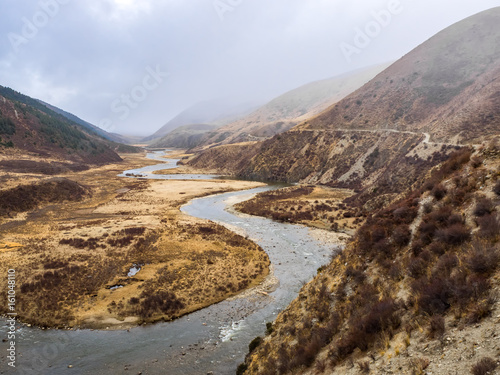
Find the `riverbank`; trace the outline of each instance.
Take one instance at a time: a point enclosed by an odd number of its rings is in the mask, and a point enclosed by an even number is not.
[[[5,273],[8,268],[16,269],[20,291],[17,306],[20,321],[43,327],[77,327],[103,329],[124,329],[146,322],[172,319],[223,300],[260,283],[267,276],[269,263],[267,255],[254,243],[216,224],[190,217],[181,213],[179,207],[194,198],[224,192],[252,188],[263,184],[253,182],[216,180],[192,181],[141,180],[116,177],[124,170],[159,163],[137,155],[122,155],[124,162],[81,172],[65,174],[64,177],[85,187],[90,193],[80,201],[49,204],[28,212],[22,212],[11,218],[2,218],[0,243],[21,243],[21,247],[4,246],[0,255],[0,271]],[[44,176],[31,176],[27,179],[17,176],[19,185],[44,180]],[[4,286],[5,280],[0,280],[0,287]]]
[[[332,188],[324,186],[306,185],[298,185],[261,193],[250,199],[237,203],[234,209],[247,214],[265,217],[278,221],[304,225],[326,231],[327,233],[332,231],[345,240],[354,234],[356,230],[364,223],[366,216],[359,207],[350,207],[344,203],[346,199],[354,195],[353,190]]]

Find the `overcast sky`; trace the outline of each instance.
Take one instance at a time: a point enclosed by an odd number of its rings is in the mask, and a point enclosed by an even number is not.
[[[284,92],[309,82],[338,75],[359,68],[397,59],[447,26],[481,11],[500,5],[499,0],[271,0],[0,0],[0,84],[53,104],[92,123],[121,134],[150,135],[182,110],[200,101],[223,97],[242,102],[251,101],[264,102]]]

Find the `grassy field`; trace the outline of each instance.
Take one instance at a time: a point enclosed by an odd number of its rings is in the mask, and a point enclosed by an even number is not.
[[[30,205],[16,208],[11,202],[0,202],[4,207],[0,221],[0,272],[6,275],[8,269],[15,269],[17,277],[17,310],[20,320],[34,325],[52,327],[124,328],[143,323],[171,319],[220,301],[261,282],[268,273],[269,260],[263,250],[250,241],[216,224],[186,216],[179,211],[180,206],[193,198],[215,193],[254,187],[260,184],[238,181],[157,181],[137,180],[115,177],[124,170],[156,163],[139,155],[122,155],[124,162],[85,171],[64,174],[65,186],[75,189],[78,194],[58,195],[53,200],[46,175],[3,174],[8,189],[0,190],[0,196],[7,197],[25,192]],[[128,276],[130,269],[134,266],[141,269],[136,275]],[[0,289],[6,290],[7,277],[0,280]]]

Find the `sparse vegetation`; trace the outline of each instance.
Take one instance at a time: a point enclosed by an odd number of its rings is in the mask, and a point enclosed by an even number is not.
[[[492,373],[498,366],[497,362],[491,358],[487,357],[484,357],[475,364],[472,368],[471,374],[476,375],[483,375],[492,374]]]
[[[359,208],[348,208],[342,201],[351,194],[341,190],[331,190],[319,187],[309,186],[300,186],[298,187],[290,187],[258,194],[255,198],[243,202],[236,205],[235,208],[245,213],[253,215],[267,217],[277,221],[306,224],[307,225],[340,232],[350,232],[357,227],[363,222],[365,215],[364,211]]]
[[[248,374],[263,374],[300,372],[312,366],[321,373],[333,368],[353,365],[353,358],[359,358],[360,353],[374,357],[377,351],[385,352],[393,338],[403,331],[409,334],[418,327],[424,327],[428,339],[441,339],[458,325],[478,324],[489,317],[496,302],[493,283],[500,267],[497,203],[483,196],[478,187],[485,183],[484,163],[478,164],[466,148],[454,153],[421,184],[419,189],[373,213],[357,231],[353,242],[329,265],[322,268],[315,280],[303,288],[298,298],[278,318],[274,325],[275,334],[269,338],[247,358]],[[411,373],[422,374],[430,364],[428,358],[417,358],[407,365]],[[357,364],[361,373],[369,371],[367,363],[361,361]],[[402,348],[397,346],[393,353],[398,356]],[[253,366],[259,362],[258,369]],[[292,341],[293,345],[284,345]],[[422,204],[424,198],[428,203]]]

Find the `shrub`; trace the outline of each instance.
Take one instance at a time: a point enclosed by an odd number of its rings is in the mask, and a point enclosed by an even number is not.
[[[257,336],[250,342],[249,347],[249,353],[253,352],[262,342],[262,337],[258,336]]]
[[[500,196],[500,181],[499,179],[495,185],[494,184],[493,191],[494,193]]]
[[[63,261],[59,260],[53,260],[46,262],[44,265],[44,269],[53,269],[62,268],[68,265],[68,262]]]
[[[353,268],[352,266],[348,266],[345,272],[345,276],[346,276],[353,279],[357,284],[361,284],[365,281],[366,277],[365,273],[364,273],[363,269],[359,268]]]
[[[424,217],[424,221],[433,222],[437,225],[441,226],[446,225],[451,215],[453,215],[452,208],[448,206],[441,206],[436,210],[432,212]]]
[[[236,375],[243,375],[248,368],[248,367],[245,363],[241,363],[237,368],[236,373]]]
[[[456,187],[449,193],[451,203],[455,206],[458,206],[462,204],[471,197],[470,190],[469,192],[466,188],[460,187]]]
[[[495,207],[494,203],[488,198],[481,198],[476,204],[473,213],[476,216],[481,217],[485,215],[490,214],[494,211]]]
[[[438,201],[445,197],[447,192],[446,188],[441,184],[436,184],[431,191],[431,193]]]
[[[113,247],[123,247],[131,244],[134,239],[134,236],[130,235],[127,235],[127,236],[119,238],[109,238],[107,241],[108,244]]]
[[[126,228],[121,230],[119,233],[126,235],[136,236],[137,235],[141,235],[145,232],[146,228],[144,227],[132,227],[130,228]]]
[[[411,238],[411,233],[410,229],[408,225],[403,224],[396,227],[393,232],[392,237],[397,246],[402,247],[408,245],[409,242]]]
[[[365,362],[358,362],[358,366],[360,371],[360,373],[365,374],[369,374],[370,372],[370,365],[368,361],[363,361]]]
[[[498,266],[500,259],[499,253],[497,249],[493,246],[488,246],[482,243],[474,242],[471,249],[466,258],[466,263],[469,269],[475,273],[479,274],[488,275],[495,271]]]
[[[417,299],[419,308],[422,312],[430,315],[441,314],[445,313],[451,305],[450,302],[453,295],[449,283],[444,279],[439,277],[435,277],[428,281],[424,278],[420,279],[413,283],[412,288],[416,291],[418,296]]]
[[[395,280],[400,280],[402,279],[404,275],[403,273],[403,269],[399,263],[393,263],[389,270],[389,277]]]
[[[444,253],[438,260],[435,266],[434,273],[437,276],[441,275],[444,276],[449,276],[454,268],[458,266],[459,262],[458,258],[455,254],[449,253]]]
[[[458,270],[449,280],[449,289],[452,293],[452,302],[457,305],[460,311],[464,311],[471,301],[477,301],[487,293],[490,288],[489,281],[483,276],[474,274],[467,276],[467,273],[463,270]]]
[[[415,210],[405,206],[397,208],[393,211],[393,215],[395,219],[399,222],[408,223],[412,221],[414,219],[415,215]]]
[[[475,156],[471,158],[471,161],[473,168],[477,168],[483,165],[483,159],[477,156]]]
[[[422,251],[425,245],[423,241],[419,238],[413,242],[411,249],[413,256],[417,257]]]
[[[500,235],[500,214],[491,213],[493,214],[488,214],[478,218],[477,220],[480,228],[478,233],[480,237],[493,240]]]
[[[442,316],[438,315],[435,315],[430,318],[429,335],[430,338],[438,338],[442,336],[444,334],[445,330],[445,320]]]
[[[450,245],[459,245],[469,240],[471,236],[470,231],[464,224],[455,224],[447,228],[441,229],[436,232],[436,237],[438,240]]]
[[[450,215],[447,220],[447,225],[450,226],[456,224],[465,224],[465,221],[463,216],[455,213]]]
[[[392,327],[399,325],[399,318],[396,314],[397,308],[397,304],[393,299],[388,298],[374,304],[369,311],[369,313],[365,315],[360,324],[364,331],[369,334],[373,333],[377,333]]]
[[[274,331],[273,323],[271,322],[267,322],[266,325],[266,335],[269,335],[273,333]]]
[[[427,248],[430,252],[438,256],[445,254],[446,250],[446,245],[441,242],[435,241],[436,242],[432,242]]]
[[[413,257],[409,259],[408,268],[408,273],[411,277],[415,278],[419,278],[419,277],[424,275],[426,272],[428,266],[426,262],[422,259],[419,257]]]
[[[498,365],[496,361],[488,357],[485,357],[480,360],[473,366],[471,371],[473,375],[485,375],[489,374],[496,369]]]
[[[422,247],[426,245],[430,244],[438,228],[438,227],[435,221],[431,221],[427,220],[426,221],[424,217],[424,220],[419,227],[419,240],[418,244]],[[413,247],[416,247],[415,243]]]
[[[101,244],[99,244],[99,239],[97,238],[90,238],[86,240],[85,240],[81,238],[72,238],[68,239],[61,239],[58,244],[64,245],[68,245],[78,249],[82,249],[86,248],[91,249],[96,249],[100,247],[105,248],[105,245]]]
[[[160,291],[153,294],[149,295],[145,291],[141,293],[141,297],[145,298],[141,303],[140,316],[144,318],[150,317],[154,314],[157,313],[174,314],[180,310],[185,307],[184,303],[176,297],[174,293],[164,291]]]
[[[64,178],[53,178],[43,181],[37,184],[25,185],[20,185],[14,188],[0,191],[0,216],[8,215],[12,212],[21,212],[31,210],[35,208],[40,204],[53,203],[58,203],[66,201],[80,201],[89,194],[87,189],[75,182]]]
[[[490,296],[488,298],[484,299],[473,305],[471,310],[468,314],[466,319],[468,324],[475,324],[479,322],[484,318],[489,317],[492,311],[492,308],[496,300]]]
[[[381,331],[388,331],[400,325],[400,318],[398,314],[398,304],[391,298],[387,298],[380,301],[365,304],[363,310],[357,312],[359,313],[352,317],[349,323],[350,329],[337,341],[335,346],[329,353],[332,358],[333,364],[337,363],[348,356],[357,348],[363,351],[367,350],[376,339]]]
[[[317,328],[312,331],[310,338],[308,339],[304,337],[299,337],[299,346],[295,352],[291,362],[291,368],[297,368],[304,366],[308,367],[313,364],[314,360],[323,347],[328,344],[331,338],[331,333],[324,329],[320,328]]]

